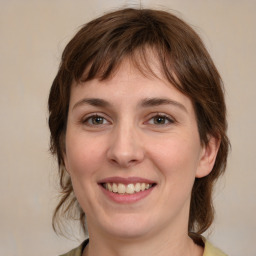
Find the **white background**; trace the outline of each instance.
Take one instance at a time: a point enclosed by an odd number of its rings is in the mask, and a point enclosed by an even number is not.
[[[47,124],[47,100],[50,87],[57,70],[63,48],[82,24],[106,12],[125,6],[139,7],[139,1],[106,0],[37,0],[0,0],[0,196],[0,255],[17,256],[34,256],[57,255],[65,252],[79,244],[81,240],[72,241],[55,235],[51,227],[51,216],[57,199],[56,166],[48,151],[49,135]],[[232,147],[226,175],[219,183],[214,199],[217,213],[210,240],[231,256],[256,256],[256,147],[256,86],[255,82],[256,66],[256,1],[242,0],[143,0],[141,6],[171,10],[194,27],[203,39],[215,62],[223,78],[226,88],[226,97],[228,108],[229,131]]]

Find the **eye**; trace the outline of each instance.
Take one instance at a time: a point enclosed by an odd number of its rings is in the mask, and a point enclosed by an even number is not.
[[[167,125],[175,122],[169,117],[165,115],[161,115],[159,114],[157,115],[156,115],[149,119],[148,123],[152,125]]]
[[[109,123],[104,117],[97,115],[92,115],[94,116],[90,116],[86,118],[85,119],[84,121],[83,119],[83,123],[92,126],[104,125]]]

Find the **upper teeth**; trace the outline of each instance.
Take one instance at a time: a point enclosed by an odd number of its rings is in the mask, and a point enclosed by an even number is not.
[[[137,192],[143,191],[152,187],[152,184],[143,183],[129,184],[126,185],[121,183],[104,183],[103,185],[105,189],[106,189],[112,192],[120,194],[125,194],[125,193],[129,194],[133,194]]]

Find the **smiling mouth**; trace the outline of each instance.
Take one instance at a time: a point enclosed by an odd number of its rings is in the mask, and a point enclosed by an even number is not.
[[[107,190],[113,193],[121,194],[125,195],[126,194],[133,194],[141,192],[149,189],[156,185],[157,184],[142,183],[138,183],[132,184],[134,183],[129,184],[117,183],[102,183],[101,185]]]

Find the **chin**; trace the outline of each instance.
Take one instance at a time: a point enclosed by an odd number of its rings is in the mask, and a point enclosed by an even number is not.
[[[133,216],[130,215],[126,217],[124,216],[120,216],[111,220],[110,220],[108,225],[107,226],[105,221],[104,225],[105,224],[103,228],[107,234],[114,237],[118,237],[120,239],[134,239],[138,238],[145,237],[149,234],[152,229],[152,222],[148,222],[145,218],[137,217],[137,218]]]
[[[139,228],[135,225],[132,227],[130,226],[126,228],[127,227],[117,227],[109,231],[109,235],[114,236],[112,237],[117,237],[120,239],[125,239],[123,240],[130,239],[138,239],[143,237],[144,239],[150,233],[148,229],[149,228]]]

